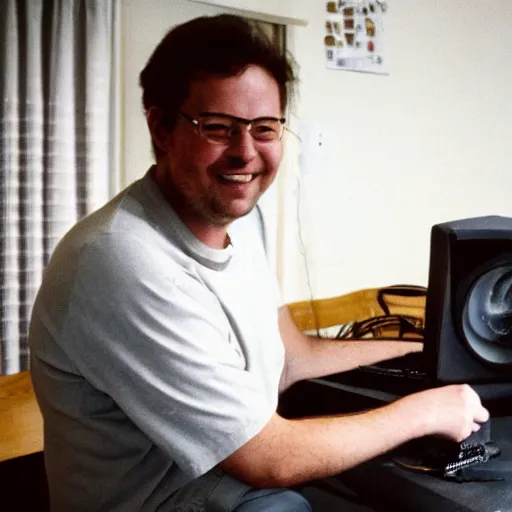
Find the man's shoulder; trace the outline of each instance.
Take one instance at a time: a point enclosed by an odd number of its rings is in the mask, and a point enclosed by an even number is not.
[[[131,208],[124,205],[120,208],[112,203],[80,222],[65,235],[54,251],[45,272],[44,282],[48,286],[42,286],[51,296],[57,287],[61,294],[71,300],[71,294],[83,289],[93,297],[98,295],[98,290],[109,288],[109,293],[115,295],[116,289],[122,297],[129,290],[149,291],[148,287],[174,282],[188,282],[197,280],[194,262],[167,236]]]
[[[161,221],[155,213],[156,209],[144,192],[143,180],[139,180],[125,189],[100,208],[77,222],[61,239],[53,252],[52,259],[59,259],[74,260],[99,256],[103,262],[112,261],[129,254],[135,263],[138,258],[154,260],[171,251],[179,252],[177,245],[170,235],[162,229]]]

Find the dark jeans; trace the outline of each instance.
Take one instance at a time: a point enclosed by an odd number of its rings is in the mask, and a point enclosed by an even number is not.
[[[159,508],[157,512],[326,512],[371,512],[373,510],[354,501],[355,496],[350,496],[350,491],[335,479],[329,488],[314,481],[302,487],[300,493],[290,489],[255,489],[227,475],[218,468],[214,468],[210,472],[191,482],[175,493]]]
[[[248,492],[242,497],[240,503],[232,510],[234,512],[312,512],[311,506],[307,500],[297,492],[287,489],[255,489]]]
[[[218,468],[215,468],[206,474],[186,485],[174,494],[159,508],[159,512],[306,512],[312,512],[309,502],[297,492],[286,489],[255,489],[229,476]]]

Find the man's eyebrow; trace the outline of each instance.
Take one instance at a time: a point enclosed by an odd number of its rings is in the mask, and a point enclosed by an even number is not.
[[[229,119],[232,119],[248,124],[252,122],[263,120],[272,120],[277,121],[284,122],[284,117],[267,116],[263,116],[252,119],[243,118],[236,116],[224,113],[214,112],[200,112],[199,116],[214,116],[221,117]]]

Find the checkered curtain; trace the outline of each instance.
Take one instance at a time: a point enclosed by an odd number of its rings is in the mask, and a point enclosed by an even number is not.
[[[81,217],[97,207],[108,198],[109,169],[112,36],[113,19],[112,0],[0,0],[0,239],[0,374],[14,373],[28,368],[27,332],[32,303],[40,283],[44,267],[59,238]]]

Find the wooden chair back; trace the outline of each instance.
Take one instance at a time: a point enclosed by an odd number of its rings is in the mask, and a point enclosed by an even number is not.
[[[364,289],[335,297],[296,302],[288,304],[291,315],[300,331],[312,331],[351,322],[360,322],[367,319],[391,314],[416,317],[422,325],[424,321],[426,300],[426,289],[422,287],[405,285]]]

